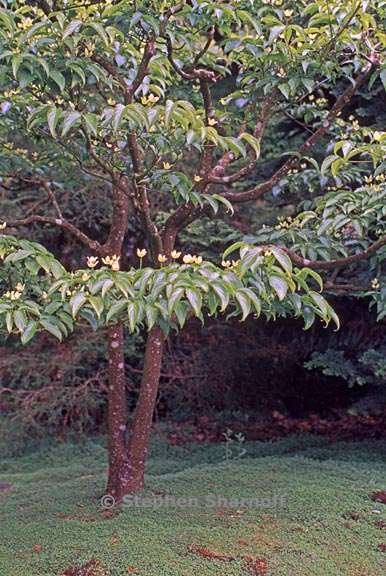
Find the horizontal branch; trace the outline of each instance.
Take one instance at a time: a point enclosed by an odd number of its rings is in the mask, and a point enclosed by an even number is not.
[[[342,284],[342,283],[338,284],[333,282],[324,282],[324,288],[327,290],[331,290],[335,292],[364,292],[370,289],[370,286],[358,286],[360,285],[346,283]]]
[[[386,236],[383,236],[373,243],[365,250],[356,254],[342,258],[327,261],[309,260],[300,256],[290,249],[281,246],[280,248],[287,253],[293,263],[298,266],[311,268],[317,270],[330,270],[339,267],[344,267],[369,258],[374,254],[382,247],[386,245]]]
[[[98,253],[102,250],[102,245],[97,241],[90,238],[70,222],[62,218],[56,218],[38,215],[32,215],[26,218],[15,220],[7,220],[7,227],[11,228],[16,227],[27,226],[35,223],[48,224],[62,228],[71,234],[92,251]]]

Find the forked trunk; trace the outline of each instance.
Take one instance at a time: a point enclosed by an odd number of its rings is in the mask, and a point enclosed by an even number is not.
[[[143,374],[128,445],[126,441],[127,411],[126,406],[123,327],[115,326],[109,329],[109,378],[108,415],[109,459],[109,474],[106,492],[118,502],[127,494],[133,493],[142,489],[144,485],[144,475],[152,424],[152,420],[158,392],[164,344],[164,337],[160,328],[156,327],[150,331],[147,338]]]

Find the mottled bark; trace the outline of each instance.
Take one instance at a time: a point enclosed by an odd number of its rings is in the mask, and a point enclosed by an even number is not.
[[[147,338],[143,373],[138,400],[133,419],[129,442],[126,442],[127,410],[125,384],[124,355],[123,351],[124,343],[122,326],[114,326],[109,329],[109,373],[108,418],[109,468],[109,472],[106,493],[112,495],[118,503],[126,495],[142,489],[144,484],[144,475],[150,438],[153,416],[159,385],[164,343],[164,337],[160,327],[153,328],[149,333]]]
[[[109,469],[106,492],[119,501],[124,493],[124,486],[128,476],[127,437],[127,426],[128,422],[124,350],[124,331],[123,324],[108,327],[108,355],[109,371],[108,394],[108,435]],[[119,185],[112,187],[113,211],[112,222],[107,240],[99,251],[99,256],[109,256],[116,255],[122,257],[123,247],[129,215],[129,191],[125,192],[123,188],[124,181],[120,180]]]
[[[138,491],[144,486],[144,475],[148,452],[152,423],[153,416],[158,392],[164,345],[164,335],[159,327],[154,327],[149,333],[147,338],[143,373],[139,396],[134,414],[133,422],[130,434],[128,449],[128,453],[130,472],[129,478],[125,488],[127,493]]]
[[[126,386],[125,377],[124,354],[124,331],[122,325],[116,325],[108,329],[109,382],[108,389],[108,441],[109,471],[106,492],[115,498],[120,499],[122,495],[122,490],[128,471],[128,460],[126,446],[127,414]]]

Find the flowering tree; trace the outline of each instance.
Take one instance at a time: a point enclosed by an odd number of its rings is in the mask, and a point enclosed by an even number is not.
[[[107,326],[110,382],[108,395],[109,473],[107,492],[119,498],[142,487],[153,411],[157,395],[165,336],[170,329],[181,329],[192,314],[204,321],[206,315],[265,315],[269,320],[281,315],[303,316],[307,328],[316,317],[339,324],[334,311],[322,295],[323,283],[317,269],[327,276],[325,285],[330,291],[357,290],[374,298],[380,318],[384,313],[385,290],[380,288],[382,261],[385,255],[383,161],[386,133],[363,129],[340,116],[357,91],[386,80],[386,69],[382,60],[386,39],[378,24],[386,14],[385,1],[318,0],[311,2],[234,0],[227,1],[63,0],[0,0],[0,107],[0,186],[5,196],[18,197],[26,189],[32,190],[37,203],[20,219],[1,213],[0,258],[0,325],[6,332],[19,334],[24,344],[42,329],[61,339],[70,333],[76,323],[87,322],[95,329]],[[307,210],[230,247],[216,265],[198,255],[183,254],[177,236],[189,224],[201,218],[228,218],[246,202],[257,211],[259,198],[272,199],[272,192],[305,171],[334,187],[313,201],[307,189],[301,195],[309,200]],[[277,167],[266,180],[255,181],[254,172],[265,153],[263,136],[288,114],[304,127],[303,143],[286,157],[277,159]],[[31,225],[59,227],[88,249],[87,267],[69,271],[43,246],[18,237]],[[96,238],[67,218],[64,210],[65,198],[82,188],[92,199],[93,188],[102,189],[110,211],[107,235]],[[127,431],[124,355],[124,325],[131,332],[145,327],[147,336],[142,382],[131,430]],[[138,238],[146,238],[146,246],[137,245],[137,266],[122,270],[129,230],[138,230]],[[336,142],[321,165],[312,155],[327,139]],[[355,268],[362,282],[355,286],[339,280],[344,270]],[[358,167],[351,179],[343,177],[353,166]],[[217,87],[224,86],[219,99]]]

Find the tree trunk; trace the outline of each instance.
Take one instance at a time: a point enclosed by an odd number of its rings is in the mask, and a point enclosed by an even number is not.
[[[120,500],[122,496],[122,490],[128,471],[128,460],[126,448],[127,408],[124,356],[124,332],[123,325],[115,325],[108,328],[109,381],[108,386],[108,443],[109,465],[108,480],[106,490],[107,494],[112,495],[115,499]]]
[[[144,475],[150,438],[153,416],[159,385],[164,343],[164,337],[162,331],[159,327],[154,327],[148,334],[146,345],[143,376],[141,382],[139,396],[134,414],[128,447],[126,446],[125,435],[127,422],[123,346],[123,328],[115,326],[109,329],[109,375],[110,379],[108,404],[109,450],[109,476],[106,491],[118,502],[127,494],[133,493],[142,489],[144,485]]]
[[[147,458],[152,425],[152,421],[158,392],[164,345],[164,336],[162,331],[159,327],[155,327],[150,330],[147,338],[144,363],[144,369],[142,377],[139,396],[135,410],[128,448],[128,454],[130,470],[130,474],[126,488],[126,493],[131,493],[140,490],[144,485],[144,475]]]

